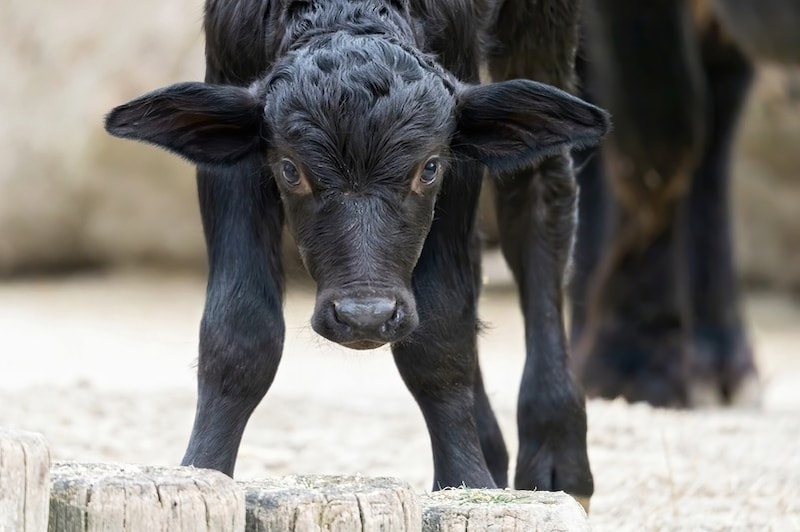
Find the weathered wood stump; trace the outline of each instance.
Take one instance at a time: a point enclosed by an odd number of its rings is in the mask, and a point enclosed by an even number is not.
[[[49,477],[50,460],[48,447],[43,437],[38,434],[4,429],[0,427],[0,531],[29,532],[39,532],[45,529],[47,521],[49,492],[50,488]]]
[[[113,464],[56,463],[51,469],[51,487],[49,532],[129,532],[140,531],[145,532],[168,531],[203,532],[241,531],[244,527],[244,494],[232,479],[216,471],[186,467],[159,467]]]
[[[575,499],[562,492],[545,492],[502,490],[481,490],[465,488],[461,489],[448,489],[420,496],[422,508],[422,532],[462,532],[474,530],[482,530],[496,532],[549,532],[586,531],[590,530],[587,515]]]
[[[299,532],[320,531],[341,532],[362,531],[403,532],[420,530],[421,516],[416,495],[407,483],[391,478],[371,478],[356,476],[292,476],[240,482],[246,493],[247,521],[246,531],[251,532]]]

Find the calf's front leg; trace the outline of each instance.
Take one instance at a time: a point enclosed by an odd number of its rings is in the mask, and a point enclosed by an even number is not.
[[[200,203],[207,243],[210,267],[205,308],[201,324],[198,369],[198,397],[196,415],[190,441],[181,465],[215,469],[232,476],[242,435],[249,417],[272,383],[282,354],[285,328],[282,313],[282,275],[279,250],[282,221],[278,193],[274,186],[262,172],[262,163],[254,157],[228,169],[198,169]]]
[[[506,480],[507,458],[503,441],[479,379],[476,340],[478,324],[476,310],[479,282],[479,250],[474,228],[475,208],[480,189],[480,169],[473,166],[459,173],[458,183],[452,178],[446,178],[437,207],[437,214],[414,273],[413,282],[420,325],[410,336],[392,346],[395,361],[402,377],[423,413],[431,441],[434,465],[433,490],[464,485],[476,488],[493,487]],[[494,469],[490,472],[482,446],[493,453],[490,460]]]

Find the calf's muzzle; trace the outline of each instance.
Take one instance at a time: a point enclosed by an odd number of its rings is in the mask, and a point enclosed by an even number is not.
[[[399,341],[413,331],[419,323],[413,296],[405,291],[395,293],[378,294],[372,293],[323,293],[318,295],[316,308],[312,320],[312,328],[319,334],[332,341],[353,349],[372,349],[388,343]]]

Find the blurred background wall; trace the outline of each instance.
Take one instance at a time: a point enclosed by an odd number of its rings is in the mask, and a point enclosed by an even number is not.
[[[111,138],[102,130],[102,117],[112,107],[149,90],[181,80],[203,79],[202,0],[77,0],[70,2],[5,0],[0,21],[0,197],[0,275],[92,266],[114,266],[147,263],[172,267],[203,267],[205,259],[192,167],[176,157],[148,147]]]
[[[167,268],[206,268],[192,167],[178,158],[149,147],[107,137],[102,128],[102,117],[111,107],[160,86],[179,81],[203,79],[202,0],[106,0],[76,0],[69,2],[31,2],[24,0],[5,0],[0,28],[0,276],[61,271],[85,267],[157,266]],[[775,289],[800,291],[800,73],[764,66],[746,112],[737,153],[734,194],[738,254],[741,273],[745,282]]]

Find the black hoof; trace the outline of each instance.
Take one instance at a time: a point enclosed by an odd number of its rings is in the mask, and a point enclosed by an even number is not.
[[[568,396],[546,400],[541,397],[521,397],[519,408],[523,415],[519,416],[520,444],[514,482],[515,489],[528,490],[563,491],[575,497],[588,513],[588,502],[594,491],[594,485],[587,452],[587,421],[583,395],[575,387]]]
[[[631,328],[608,327],[593,335],[593,340],[582,342],[576,349],[576,373],[588,396],[611,399],[622,397],[630,402],[646,402],[657,407],[688,407],[687,377],[686,364],[689,348],[686,337],[680,329],[637,331]]]
[[[692,349],[689,362],[689,396],[690,404],[695,407],[728,406],[757,407],[761,402],[761,387],[754,361],[753,354],[746,336],[741,326],[718,327],[696,326],[692,336]]]

